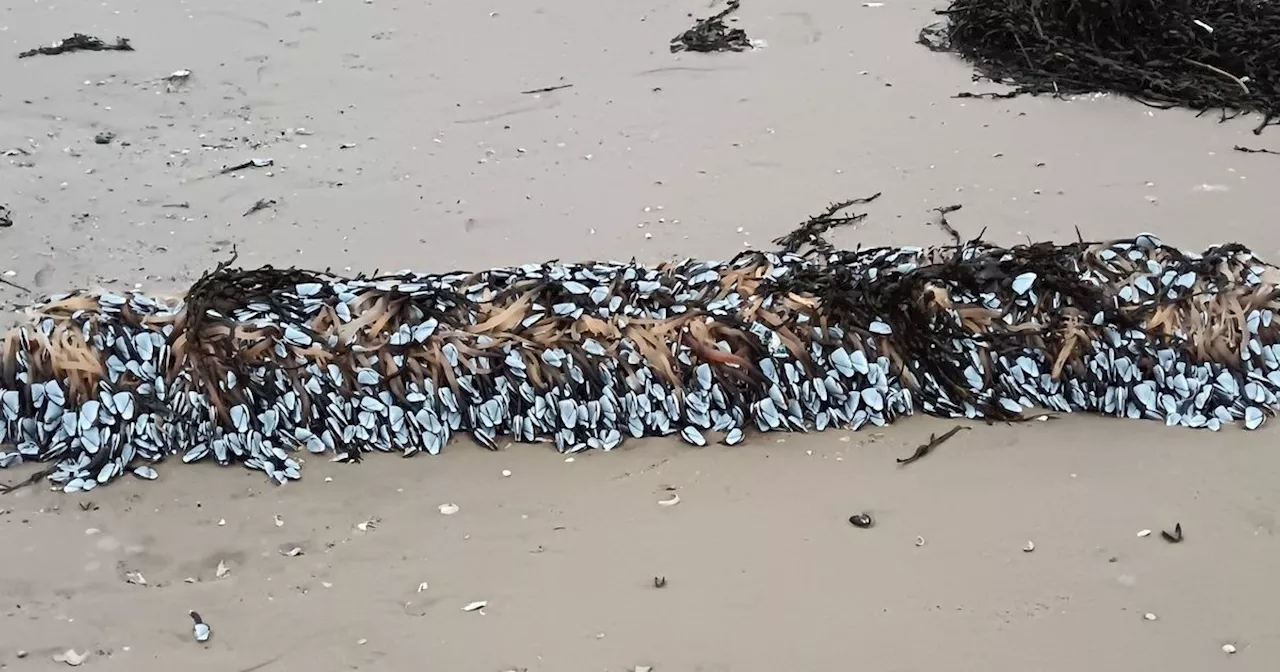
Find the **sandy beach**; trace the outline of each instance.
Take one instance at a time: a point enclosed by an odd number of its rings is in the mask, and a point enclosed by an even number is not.
[[[40,293],[96,286],[179,292],[219,261],[357,271],[470,269],[543,260],[727,258],[748,246],[763,246],[830,202],[883,192],[864,222],[832,236],[839,245],[945,243],[931,209],[961,203],[949,220],[960,232],[997,241],[1099,239],[1150,231],[1185,249],[1239,240],[1273,263],[1280,255],[1271,194],[1280,182],[1280,156],[1234,152],[1233,145],[1280,150],[1280,130],[1254,136],[1255,119],[1228,121],[1111,98],[957,100],[955,92],[1001,90],[972,80],[969,66],[914,43],[937,4],[907,0],[879,3],[745,0],[735,22],[762,46],[746,53],[671,55],[668,40],[719,7],[704,0],[642,3],[377,0],[77,3],[38,0],[0,10],[0,197],[14,223],[0,230],[0,274],[33,293],[0,284],[0,327]],[[0,670],[57,669],[66,650],[88,653],[83,669],[143,671],[412,670],[559,672],[904,671],[1271,670],[1280,654],[1280,584],[1270,575],[1280,557],[1280,462],[1274,425],[1258,432],[1169,429],[1158,423],[1075,416],[1009,426],[973,426],[910,467],[895,462],[955,423],[917,416],[887,428],[759,437],[732,449],[649,439],[568,460],[547,446],[517,446],[491,453],[458,439],[440,457],[375,455],[355,466],[309,459],[301,482],[275,488],[258,471],[166,462],[154,483],[128,478],[82,496],[29,488],[0,499]],[[135,51],[15,57],[76,32],[131,39]],[[193,641],[191,609],[213,628],[208,643]],[[866,511],[877,521],[870,530],[850,526],[849,516]],[[1178,523],[1186,538],[1176,545],[1161,538]],[[258,158],[271,164],[222,172]]]

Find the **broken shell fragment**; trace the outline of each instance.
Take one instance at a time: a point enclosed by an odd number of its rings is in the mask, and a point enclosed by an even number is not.
[[[441,514],[446,515],[452,515],[457,513],[460,509],[458,505],[451,503],[447,503],[439,506],[438,509]]]
[[[55,662],[60,662],[70,666],[81,666],[89,656],[89,652],[80,653],[72,649],[68,649],[67,651],[53,655],[52,658]]]
[[[673,506],[679,503],[681,500],[678,494],[672,494],[669,498],[662,500],[658,501],[658,504],[662,506],[669,507]]]
[[[1227,654],[1234,654],[1238,651],[1235,645],[1228,643],[1221,647],[1223,652]]]
[[[487,605],[487,601],[475,601],[470,603],[469,603],[462,608],[462,611],[467,612],[479,611],[484,609]]]
[[[1033,541],[1028,540],[1022,549],[1024,553],[1029,553],[1035,551],[1035,545]]]
[[[1137,533],[1137,537],[1144,538],[1151,535],[1152,531],[1149,529],[1143,529]]]

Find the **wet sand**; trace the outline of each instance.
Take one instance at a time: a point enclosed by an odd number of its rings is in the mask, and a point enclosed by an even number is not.
[[[1252,119],[1226,123],[1115,99],[973,101],[950,95],[976,89],[964,64],[914,44],[918,28],[933,20],[930,3],[749,2],[737,23],[768,46],[751,53],[671,56],[666,42],[710,10],[705,1],[656,3],[362,2],[77,4],[43,1],[0,11],[0,42],[11,54],[79,32],[132,39],[137,52],[0,58],[0,172],[15,225],[0,231],[0,274],[38,292],[99,285],[177,291],[236,249],[241,263],[365,270],[475,268],[548,259],[729,257],[747,245],[764,245],[831,201],[884,191],[863,224],[835,235],[837,243],[944,243],[929,209],[960,202],[953,225],[994,240],[1100,238],[1152,231],[1185,248],[1238,239],[1274,261],[1280,250],[1268,195],[1280,181],[1280,157],[1232,152],[1232,145],[1279,148],[1276,131],[1254,137]],[[1257,433],[1172,430],[1155,423],[1072,417],[1044,423],[972,428],[906,469],[894,462],[952,423],[916,417],[884,430],[756,438],[732,450],[647,441],[568,462],[546,446],[519,446],[491,454],[462,439],[437,458],[374,455],[358,466],[309,461],[302,482],[276,489],[248,470],[165,464],[155,484],[127,479],[87,495],[65,496],[34,488],[0,499],[0,667],[17,670],[62,667],[50,657],[69,648],[91,652],[84,669],[225,671],[302,669],[593,670],[931,670],[1270,669],[1280,652],[1279,586],[1270,574],[1280,554],[1275,427]],[[4,321],[32,297],[0,286]],[[209,644],[191,640],[191,608],[214,627]],[[172,93],[161,78],[186,67],[191,81]],[[1158,533],[1181,522],[1187,540],[1169,545]],[[846,519],[869,510],[878,525],[857,530]],[[256,156],[273,166],[216,174]],[[261,198],[276,206],[244,215]],[[549,94],[521,91],[573,83]]]

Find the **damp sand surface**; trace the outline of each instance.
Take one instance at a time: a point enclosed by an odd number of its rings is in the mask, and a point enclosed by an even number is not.
[[[241,263],[363,270],[476,268],[549,259],[729,257],[747,245],[764,245],[831,201],[884,191],[865,222],[834,237],[841,245],[946,243],[929,209],[960,203],[953,225],[1000,242],[1155,233],[1184,248],[1235,239],[1280,260],[1280,231],[1270,222],[1280,158],[1232,151],[1234,145],[1280,149],[1272,135],[1252,136],[1254,119],[1225,124],[1106,97],[980,101],[950,97],[974,89],[966,66],[914,44],[918,28],[933,20],[928,3],[749,2],[737,23],[768,46],[751,53],[671,56],[666,41],[712,10],[705,2],[438,2],[139,3],[29,3],[0,12],[0,48],[16,53],[79,32],[132,39],[136,51],[0,58],[0,173],[14,225],[0,230],[0,274],[39,293],[95,285],[177,291],[236,248]],[[0,667],[51,670],[57,652],[91,652],[81,667],[105,670],[549,670],[907,670],[1270,669],[1280,650],[1276,565],[1280,464],[1273,433],[1175,431],[1155,423],[1074,417],[961,432],[923,460],[902,469],[894,461],[953,423],[918,417],[885,429],[752,439],[745,447],[696,449],[657,439],[567,462],[547,446],[515,446],[493,454],[459,439],[441,457],[372,456],[360,466],[309,460],[302,482],[276,489],[248,470],[164,464],[159,482],[122,481],[83,496],[32,489],[0,499]],[[6,322],[31,297],[5,285],[0,291]],[[214,628],[207,645],[191,641],[192,608]],[[858,530],[847,518],[870,511],[876,527]],[[1187,536],[1177,545],[1159,536],[1179,522]],[[258,157],[273,165],[217,174]],[[185,83],[163,79],[181,68],[193,73]]]

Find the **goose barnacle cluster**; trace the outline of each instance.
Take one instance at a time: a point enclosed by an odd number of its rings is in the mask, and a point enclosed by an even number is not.
[[[50,463],[47,478],[68,492],[89,490],[126,472],[151,480],[164,457],[244,464],[282,482],[299,477],[301,453],[356,460],[365,452],[437,453],[458,433],[492,449],[505,442],[552,442],[560,452],[615,448],[629,438],[675,435],[694,445],[739,443],[748,433],[880,426],[916,412],[951,418],[1014,420],[1030,409],[1097,413],[1214,430],[1235,422],[1254,430],[1275,412],[1280,386],[1280,271],[1234,243],[1196,253],[1181,251],[1147,234],[1124,240],[1001,247],[979,241],[930,248],[884,247],[837,250],[814,236],[774,251],[747,251],[725,262],[691,260],[654,266],[615,262],[530,264],[484,271],[347,277],[295,269],[217,267],[180,298],[84,291],[50,297],[29,309],[26,322],[3,335],[0,359],[0,467],[36,460]]]

